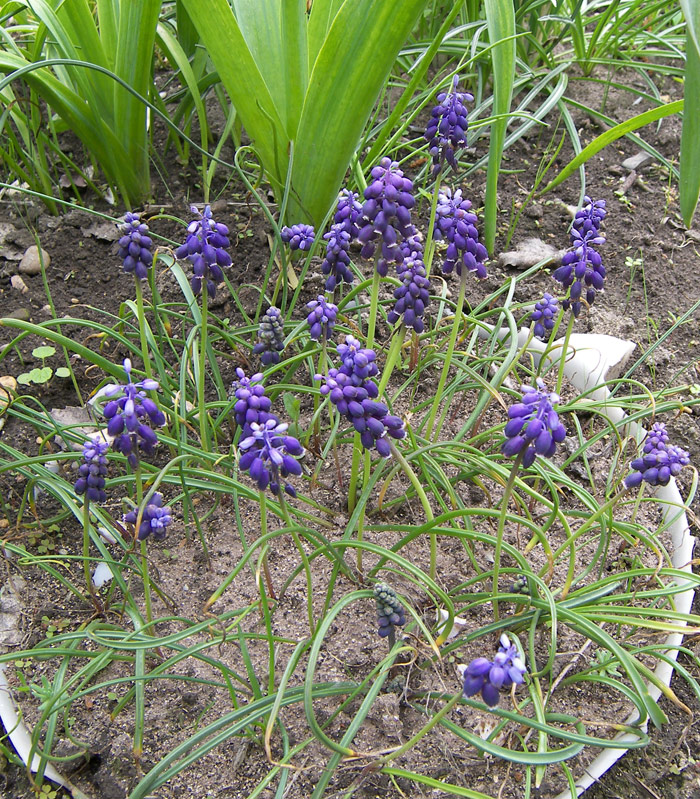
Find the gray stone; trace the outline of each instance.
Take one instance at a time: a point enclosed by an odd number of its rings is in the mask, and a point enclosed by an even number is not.
[[[10,313],[6,314],[6,318],[17,319],[23,321],[30,321],[30,311],[25,308],[18,308]]]
[[[652,162],[654,160],[652,155],[644,150],[637,153],[637,154],[626,159],[622,163],[623,168],[629,171],[633,171],[638,170]]]
[[[19,265],[19,273],[30,276],[40,274],[42,267],[42,260],[44,268],[48,268],[50,261],[50,256],[42,247],[41,251],[36,245],[31,245],[25,252]]]

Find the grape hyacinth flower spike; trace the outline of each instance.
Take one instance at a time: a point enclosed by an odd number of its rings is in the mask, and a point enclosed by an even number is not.
[[[309,334],[312,339],[318,341],[322,339],[326,342],[331,335],[336,322],[338,310],[336,305],[326,301],[324,295],[318,295],[317,299],[309,302],[306,307],[309,311],[306,320],[309,327]]]
[[[269,419],[276,419],[275,415],[270,412],[271,406],[270,398],[266,396],[264,387],[261,382],[263,378],[262,373],[258,373],[249,378],[239,366],[236,370],[238,380],[233,385],[236,402],[234,406],[234,417],[237,424],[242,430],[241,437],[245,438],[250,435],[250,427],[252,423],[264,424]]]
[[[478,220],[476,214],[471,211],[472,206],[470,201],[462,197],[461,189],[456,190],[453,196],[449,188],[439,192],[434,231],[435,240],[445,240],[448,244],[442,269],[446,275],[454,270],[461,276],[463,267],[476,274],[479,279],[487,278],[487,272],[484,264],[488,256],[486,248],[480,243],[476,225]]]
[[[103,439],[99,434],[86,441],[83,445],[83,461],[78,470],[79,476],[74,485],[74,489],[78,495],[85,495],[86,501],[102,503],[106,501],[107,497],[105,490],[105,479],[107,475],[108,465],[106,454],[109,448],[109,443]]]
[[[153,262],[152,248],[153,242],[149,235],[149,227],[141,221],[138,214],[126,212],[123,223],[119,228],[122,235],[118,243],[119,247],[118,254],[123,260],[123,268],[125,273],[133,274],[139,280],[146,279]]]
[[[395,628],[402,626],[406,623],[405,611],[394,590],[387,583],[379,583],[374,586],[374,595],[376,603],[378,627],[378,635],[383,638],[388,637],[390,648],[395,642]]]
[[[484,703],[491,707],[495,707],[499,701],[499,692],[501,688],[508,689],[514,684],[522,684],[527,670],[524,663],[520,657],[516,646],[512,644],[504,633],[500,639],[499,649],[492,662],[484,657],[479,657],[471,661],[463,670],[463,697],[469,698],[481,693]]]
[[[326,277],[325,290],[332,293],[339,282],[353,283],[354,278],[350,268],[350,259],[349,252],[351,240],[351,235],[346,228],[345,222],[333,224],[330,231],[323,236],[326,243],[326,254],[321,266],[322,272]]]
[[[539,339],[544,340],[554,328],[555,320],[558,310],[558,300],[548,293],[545,293],[542,299],[535,304],[535,309],[532,314],[531,318],[534,325],[534,336]]]
[[[424,331],[425,325],[422,318],[426,307],[429,302],[430,282],[426,275],[426,269],[423,260],[422,252],[414,251],[397,266],[398,275],[402,284],[394,292],[394,296],[397,301],[394,307],[387,316],[387,320],[390,324],[394,324],[402,317],[405,325],[412,328],[419,334]]]
[[[141,520],[137,532],[137,540],[142,541],[152,535],[155,540],[163,540],[166,535],[166,530],[172,521],[172,516],[168,507],[163,507],[163,496],[156,491],[145,506],[141,515]],[[134,509],[123,516],[125,522],[135,525],[138,519],[138,509]]]
[[[355,240],[359,234],[359,228],[358,224],[362,211],[362,205],[358,200],[359,195],[347,189],[343,189],[339,195],[336,210],[334,217],[334,223],[341,226],[349,235],[351,240]]]
[[[280,363],[280,353],[284,348],[284,336],[282,315],[278,308],[271,306],[263,316],[259,324],[258,335],[259,340],[253,348],[253,353],[261,356],[261,361],[264,366]]]
[[[210,297],[215,298],[217,284],[223,281],[222,267],[230,267],[232,260],[226,249],[229,245],[228,228],[224,225],[214,221],[210,206],[206,205],[199,218],[189,223],[186,241],[175,252],[176,258],[189,260],[193,266],[193,276],[190,280],[193,292],[197,295],[201,293],[202,282],[206,282],[207,292]],[[194,214],[200,213],[193,205],[190,210]]]
[[[114,438],[111,448],[125,455],[130,466],[135,470],[139,464],[139,451],[151,456],[158,441],[156,434],[150,426],[162,427],[166,421],[164,414],[146,392],[159,389],[159,383],[150,377],[134,384],[131,377],[132,366],[130,359],[125,359],[123,365],[127,380],[126,384],[111,384],[104,389],[104,396],[111,397],[120,393],[120,397],[110,400],[103,406],[102,413],[108,421],[107,433]]]
[[[377,273],[383,277],[387,275],[389,263],[402,263],[403,253],[399,245],[401,241],[415,234],[415,229],[411,221],[411,210],[414,206],[413,185],[409,179],[405,178],[397,163],[385,156],[371,171],[372,181],[365,190],[361,216],[358,222],[360,228],[358,238],[362,245],[362,256],[368,259],[374,256],[378,240],[381,242],[381,255],[376,264]]]
[[[570,234],[572,249],[563,255],[561,265],[553,273],[553,278],[562,284],[563,288],[569,290],[568,297],[561,303],[565,311],[571,308],[574,317],[578,316],[582,308],[582,299],[585,291],[585,300],[588,305],[592,305],[598,292],[603,290],[606,271],[597,247],[605,243],[605,238],[599,230],[600,225],[606,214],[604,201],[592,202],[589,197],[585,197],[586,204],[575,216]]]
[[[474,101],[472,94],[457,92],[459,77],[455,76],[453,80],[451,91],[438,94],[437,99],[438,104],[433,108],[424,136],[429,145],[429,149],[433,162],[433,175],[437,175],[446,160],[455,170],[457,167],[456,150],[467,146],[468,115],[465,103]]]
[[[377,400],[378,394],[378,387],[372,378],[377,375],[376,354],[372,349],[362,348],[361,343],[349,334],[344,343],[337,346],[337,352],[342,362],[341,368],[331,368],[326,376],[316,375],[315,379],[323,382],[320,391],[323,396],[328,396],[341,415],[351,422],[356,431],[360,434],[360,441],[365,449],[375,448],[382,457],[387,458],[391,456],[391,445],[388,438],[401,439],[406,435],[402,419],[389,414],[387,406]]]
[[[250,434],[239,443],[240,456],[239,466],[243,471],[247,471],[260,490],[264,491],[269,487],[274,495],[279,495],[281,480],[291,475],[299,476],[302,472],[301,466],[296,459],[304,455],[304,449],[296,438],[286,435],[288,424],[280,422],[275,416],[262,423],[253,422],[249,427]],[[292,497],[296,497],[296,491],[292,485],[285,480],[284,491]]]
[[[282,241],[289,245],[291,251],[298,251],[296,250],[306,251],[310,250],[315,240],[315,231],[312,226],[304,224],[297,224],[290,227],[285,226],[281,229],[280,234]]]
[[[503,455],[509,456],[522,455],[522,465],[527,468],[532,465],[537,455],[552,457],[556,450],[556,445],[565,439],[566,430],[553,406],[559,402],[558,394],[547,392],[542,379],[537,377],[536,388],[526,385],[522,386],[522,400],[511,406],[508,411],[509,420],[504,429],[506,440],[502,446]]]
[[[653,425],[643,444],[641,456],[631,462],[632,473],[625,478],[624,484],[626,488],[633,488],[645,482],[653,486],[669,484],[671,477],[677,476],[683,467],[691,462],[689,452],[669,443],[669,437],[664,423],[658,422]]]

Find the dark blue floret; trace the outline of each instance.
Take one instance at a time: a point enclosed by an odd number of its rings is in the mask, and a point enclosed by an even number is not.
[[[552,406],[560,401],[558,395],[546,391],[542,379],[538,377],[535,388],[526,385],[522,387],[522,400],[509,408],[508,412],[509,420],[504,429],[506,439],[502,446],[502,453],[507,456],[515,456],[524,451],[522,463],[526,468],[532,465],[537,455],[552,457],[556,450],[556,445],[564,440],[567,431]]]
[[[124,216],[124,223],[118,228],[122,234],[119,240],[119,257],[123,259],[124,272],[134,274],[137,279],[142,280],[146,279],[153,262],[152,248],[154,243],[148,234],[149,230],[147,225],[140,221],[139,215],[129,212]]]
[[[163,499],[162,494],[155,492],[148,503],[144,508],[142,513],[137,535],[138,540],[144,540],[152,535],[155,540],[163,540],[166,535],[166,530],[173,520],[169,508],[162,506]],[[131,524],[136,524],[138,517],[138,510],[134,509],[124,516],[124,521]]]
[[[109,448],[108,442],[98,435],[87,440],[83,446],[83,462],[79,468],[79,477],[74,486],[76,493],[80,495],[85,494],[86,500],[94,502],[105,502],[107,498],[105,490],[105,479],[107,475],[108,463],[106,455]]]
[[[280,233],[282,241],[290,246],[290,250],[294,251],[298,250],[307,251],[311,249],[315,239],[315,231],[312,226],[304,224],[297,224],[290,227],[283,227]]]
[[[243,471],[247,471],[260,490],[264,491],[269,487],[273,494],[279,495],[281,480],[291,475],[301,475],[302,469],[296,458],[303,456],[304,450],[297,438],[286,435],[288,425],[271,416],[264,424],[252,423],[249,428],[249,435],[239,443],[240,456],[238,465]],[[284,491],[291,496],[296,497],[296,491],[290,483],[285,482]]]
[[[253,354],[260,355],[262,364],[266,366],[280,362],[280,354],[284,348],[284,333],[281,312],[276,307],[271,306],[260,320],[258,332],[258,341],[253,348]]]
[[[531,318],[534,325],[534,336],[540,339],[544,340],[553,329],[558,310],[558,300],[548,293],[545,293],[542,300],[537,302]]]
[[[641,455],[631,462],[632,473],[626,477],[624,483],[627,488],[635,487],[645,482],[653,486],[660,485],[667,485],[672,477],[676,477],[684,466],[690,463],[689,452],[669,443],[669,437],[664,423],[659,422],[654,424],[644,442]]]
[[[448,162],[453,168],[457,168],[456,150],[467,146],[468,115],[465,103],[474,101],[473,95],[466,93],[461,93],[457,91],[459,79],[456,75],[453,80],[451,92],[438,94],[437,98],[438,104],[433,109],[424,136],[429,144],[429,149],[433,162],[433,175],[438,173],[444,161]]]
[[[405,611],[394,590],[387,583],[380,583],[374,586],[374,593],[377,609],[378,631],[379,636],[383,638],[395,635],[395,628],[402,626],[406,623]]]
[[[326,302],[324,295],[318,295],[317,299],[309,302],[306,307],[309,311],[307,318],[307,322],[309,326],[309,334],[311,338],[318,341],[319,339],[327,340],[330,336],[335,325],[338,309],[335,304]]]
[[[481,692],[482,700],[490,707],[495,707],[499,701],[499,689],[508,689],[514,684],[522,684],[527,670],[518,653],[517,647],[510,642],[507,636],[503,634],[500,639],[499,649],[492,662],[483,656],[471,661],[468,666],[463,667],[463,697],[470,698]]]
[[[401,263],[403,255],[400,245],[401,241],[415,234],[415,229],[411,221],[411,210],[415,204],[412,182],[404,176],[397,163],[386,157],[371,172],[372,181],[365,190],[361,216],[358,222],[359,230],[358,238],[362,245],[361,255],[365,258],[372,258],[378,243],[381,247],[381,255],[377,262],[377,272],[382,276],[386,276],[389,263]]]
[[[461,275],[463,266],[475,273],[478,278],[487,278],[487,273],[484,263],[488,256],[486,249],[480,242],[477,227],[477,216],[471,210],[471,201],[463,199],[461,190],[456,190],[453,197],[449,189],[439,192],[434,233],[435,240],[445,240],[448,245],[442,269],[445,274],[450,274],[455,268],[458,275]]]
[[[127,378],[127,384],[113,384],[106,387],[103,395],[110,397],[121,392],[121,396],[106,403],[101,411],[108,421],[107,433],[114,438],[111,448],[125,455],[132,468],[137,468],[139,460],[139,451],[149,456],[153,453],[158,440],[150,425],[158,427],[165,425],[165,415],[145,392],[159,389],[159,383],[149,377],[137,383],[131,381],[131,360],[125,359],[124,368]]]
[[[216,285],[223,281],[222,267],[231,266],[231,258],[226,249],[229,245],[228,227],[213,220],[210,206],[206,205],[199,218],[192,221],[188,227],[188,233],[185,243],[176,250],[175,254],[178,259],[188,259],[193,265],[193,276],[190,280],[193,292],[198,295],[201,291],[202,281],[206,282],[208,295],[213,298],[216,292]],[[192,214],[199,214],[198,209],[192,205],[191,210]]]

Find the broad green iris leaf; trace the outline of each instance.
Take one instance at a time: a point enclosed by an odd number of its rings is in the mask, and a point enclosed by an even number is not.
[[[366,123],[400,50],[427,0],[404,0],[400,5],[390,0],[317,0],[307,16],[305,0],[234,0],[233,8],[224,0],[210,0],[206,14],[199,13],[199,0],[182,0],[260,157],[277,197],[281,201],[290,166],[290,153],[294,150],[289,201],[289,220],[320,223],[334,201]]]

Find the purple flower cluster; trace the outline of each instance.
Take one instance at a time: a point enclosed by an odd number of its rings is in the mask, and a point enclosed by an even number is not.
[[[124,218],[124,222],[119,228],[122,235],[118,243],[119,247],[118,254],[123,260],[123,268],[125,273],[133,273],[137,279],[142,280],[146,279],[153,262],[152,248],[153,242],[149,235],[149,228],[145,223],[141,222],[138,214],[127,212]]]
[[[317,299],[309,302],[306,307],[309,311],[306,320],[309,326],[309,334],[311,338],[318,341],[319,339],[328,340],[335,325],[338,309],[335,304],[326,302],[324,295],[318,295]]]
[[[433,109],[424,136],[429,144],[429,149],[433,162],[433,174],[437,175],[445,159],[455,170],[457,167],[456,150],[467,145],[466,133],[468,128],[468,116],[465,102],[472,102],[474,98],[471,94],[457,92],[459,77],[455,76],[453,80],[451,92],[438,94],[437,98],[438,104]]]
[[[312,226],[304,224],[297,224],[290,227],[285,226],[281,230],[280,235],[283,242],[289,245],[291,251],[297,250],[306,251],[310,250],[315,240],[315,231]]]
[[[361,253],[364,258],[373,258],[379,238],[381,242],[381,256],[377,262],[377,272],[384,277],[388,273],[388,263],[400,263],[403,259],[403,253],[399,245],[402,240],[414,235],[415,229],[411,221],[411,210],[415,204],[412,182],[404,176],[397,163],[386,157],[371,172],[372,181],[365,191],[361,217],[358,223],[360,228],[358,238],[363,245]]]
[[[535,309],[532,314],[532,321],[534,324],[534,336],[540,339],[545,339],[554,328],[555,319],[558,311],[558,300],[548,293],[545,293],[542,299],[535,304]]]
[[[350,285],[353,281],[353,276],[350,267],[350,261],[349,252],[351,240],[351,235],[347,230],[345,221],[332,225],[330,231],[323,236],[326,243],[326,252],[322,267],[322,273],[327,276],[325,287],[326,291],[333,292],[339,282],[346,282]]]
[[[251,423],[265,424],[269,419],[277,419],[270,411],[271,407],[271,400],[265,394],[265,389],[261,382],[263,377],[262,373],[256,373],[249,379],[240,367],[235,370],[239,380],[234,385],[234,395],[236,399],[234,406],[234,417],[237,424],[242,430],[242,437],[248,437]]]
[[[358,200],[359,195],[349,190],[345,189],[341,191],[338,200],[333,222],[337,225],[341,225],[348,233],[351,240],[357,239],[359,233],[358,219],[359,221],[362,211],[362,205]]]
[[[161,494],[156,492],[144,508],[142,513],[137,535],[138,540],[144,540],[152,535],[155,540],[163,540],[166,535],[166,528],[172,523],[172,516],[168,507],[163,507],[163,498]],[[136,524],[138,517],[138,510],[135,509],[124,515],[124,521],[131,524]]]
[[[342,361],[341,368],[331,368],[327,376],[316,375],[315,379],[323,381],[320,391],[323,396],[328,395],[340,413],[351,422],[358,433],[363,447],[367,449],[375,447],[382,457],[388,457],[392,454],[388,438],[401,439],[405,437],[403,422],[397,416],[389,415],[387,406],[377,400],[378,388],[372,378],[378,374],[375,351],[368,349],[364,349],[358,340],[348,334],[344,344],[338,345],[337,351]]]
[[[165,424],[165,416],[153,400],[148,397],[145,392],[158,389],[159,385],[154,379],[148,378],[134,384],[131,379],[131,360],[124,359],[124,369],[127,379],[127,384],[111,384],[104,389],[104,396],[111,397],[120,393],[121,396],[106,403],[101,411],[108,421],[107,433],[115,438],[112,445],[114,450],[125,455],[131,467],[137,469],[139,461],[139,451],[151,456],[158,441],[156,433],[152,430],[150,425],[159,427]]]
[[[689,452],[669,443],[669,437],[664,423],[658,422],[653,425],[644,442],[641,456],[631,462],[632,472],[624,481],[626,487],[631,488],[646,482],[653,486],[660,485],[667,485],[671,478],[679,474],[683,466],[689,464],[690,460]]]
[[[259,340],[253,348],[253,353],[261,356],[261,361],[264,366],[280,363],[280,353],[284,348],[284,332],[281,311],[272,305],[263,316],[259,324],[258,335]]]
[[[526,385],[522,387],[522,400],[509,408],[508,412],[509,420],[504,429],[506,440],[502,446],[503,455],[512,456],[524,452],[522,463],[526,468],[532,465],[537,455],[550,457],[554,454],[557,444],[562,442],[566,435],[566,430],[553,406],[560,401],[556,393],[548,393],[541,378],[537,378],[536,388]]]
[[[522,684],[527,670],[523,661],[519,656],[517,647],[510,642],[504,633],[500,638],[499,650],[492,661],[484,657],[480,657],[473,660],[463,670],[463,697],[470,698],[481,692],[482,700],[490,707],[495,707],[499,701],[499,692],[501,688],[508,689],[514,684]]]
[[[573,228],[577,230],[583,235],[591,231],[598,232],[601,224],[606,215],[606,205],[605,200],[592,201],[590,197],[586,195],[583,200],[583,205],[581,209],[576,212],[573,222]]]
[[[216,292],[216,285],[223,280],[222,267],[230,267],[232,260],[226,249],[229,245],[228,227],[213,220],[210,205],[206,206],[199,218],[192,221],[188,227],[188,233],[185,243],[175,250],[175,254],[178,259],[187,259],[192,263],[194,275],[190,280],[193,292],[198,295],[201,291],[202,281],[206,282],[208,295],[213,298]],[[190,210],[194,214],[200,213],[193,205]]]
[[[106,456],[110,444],[98,435],[87,440],[83,446],[83,461],[78,470],[79,476],[74,485],[75,490],[78,495],[85,494],[86,500],[96,502],[105,502],[107,498],[105,490],[105,479],[107,475],[108,464]]]
[[[284,479],[291,475],[300,475],[302,471],[301,466],[295,458],[304,455],[304,449],[296,438],[286,435],[288,424],[279,422],[277,418],[271,415],[264,423],[253,422],[247,427],[248,434],[239,444],[240,455],[239,464],[240,468],[248,473],[262,491],[269,487],[273,494],[278,495],[280,490],[280,478]],[[296,491],[292,485],[286,482],[283,490],[291,496],[296,497]]]
[[[575,317],[580,314],[585,287],[585,301],[589,306],[594,302],[597,292],[603,289],[606,271],[599,253],[596,248],[605,243],[605,238],[600,232],[599,227],[606,214],[604,201],[593,202],[586,196],[586,205],[576,214],[570,234],[572,249],[563,255],[561,265],[554,271],[553,276],[569,293],[562,304],[565,311],[571,308]]]
[[[379,636],[383,638],[395,635],[395,627],[404,625],[406,621],[405,611],[394,590],[387,583],[380,583],[374,586],[374,595],[376,602],[377,611],[378,631]]]
[[[448,245],[442,269],[445,274],[449,274],[456,268],[457,274],[461,275],[463,266],[475,273],[478,278],[487,278],[487,273],[484,264],[488,256],[486,249],[480,242],[476,225],[478,220],[476,214],[471,211],[471,202],[463,197],[460,189],[456,190],[453,197],[449,189],[439,192],[434,233],[434,239],[447,241]]]
[[[429,301],[430,287],[430,282],[426,275],[426,270],[423,258],[422,251],[412,251],[397,267],[398,276],[402,283],[394,292],[394,296],[397,301],[394,307],[388,314],[388,323],[395,324],[403,315],[403,322],[408,327],[412,327],[418,334],[422,333],[425,327],[422,317]]]

